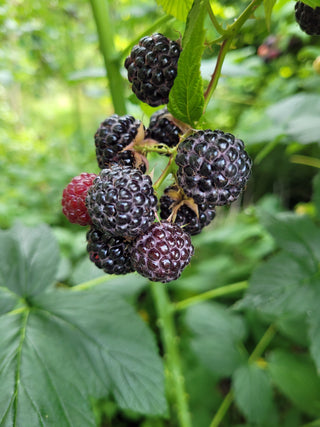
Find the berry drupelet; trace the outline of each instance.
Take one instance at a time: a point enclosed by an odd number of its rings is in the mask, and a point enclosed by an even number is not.
[[[135,270],[143,276],[151,280],[166,283],[175,280],[179,278],[184,268],[189,264],[194,251],[189,234],[184,231],[178,225],[164,221],[153,223],[146,232],[142,234],[133,242],[131,255],[132,265]]]
[[[136,94],[137,98],[153,107],[168,103],[169,99],[169,93],[173,85],[174,80],[177,74],[177,64],[181,50],[179,43],[171,40],[158,32],[150,36],[146,36],[140,39],[139,44],[134,46],[130,54],[126,59],[124,65],[128,72],[128,79],[132,86],[132,91]]]
[[[219,130],[202,130],[196,132],[180,143],[175,160],[176,164],[179,166],[177,174],[179,185],[187,196],[192,198],[198,205],[210,203],[216,206],[220,206],[229,204],[237,199],[245,186],[250,174],[252,162],[245,150],[243,141],[234,137],[232,134],[223,132]]]
[[[144,163],[139,158],[137,154],[134,150],[133,143],[137,140],[143,140],[145,137],[145,129],[141,121],[129,115],[121,116],[114,114],[101,123],[94,136],[95,142],[97,162],[101,170],[102,169],[107,168],[113,164],[119,164],[125,166],[137,167],[138,168],[145,172],[146,168]]]
[[[75,223],[84,226],[91,224],[91,219],[88,213],[87,208],[85,202],[88,189],[92,186],[93,182],[97,175],[93,173],[81,173],[80,175],[73,178],[63,191],[62,198],[62,211],[63,213],[71,223]]]
[[[125,166],[114,165],[109,169],[103,169],[95,180],[87,195],[86,202],[88,211],[93,223],[100,231],[129,239],[131,239],[145,232],[154,220],[157,206],[157,198],[154,192],[151,179],[148,175],[144,175],[140,170]]]

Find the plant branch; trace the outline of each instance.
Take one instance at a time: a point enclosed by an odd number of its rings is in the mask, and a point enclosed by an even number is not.
[[[207,6],[208,14],[215,28],[219,34],[223,35],[227,32],[223,28],[219,23],[211,7],[210,2],[209,0],[207,3]]]
[[[205,101],[204,102],[204,111],[203,109],[204,113],[213,93],[217,86],[219,78],[220,78],[222,67],[225,57],[230,47],[232,41],[232,37],[223,41],[219,52],[215,68],[208,86],[204,94]]]
[[[260,358],[276,334],[276,330],[275,325],[271,324],[266,331],[260,340],[251,354],[248,360],[249,363],[253,363],[259,358]],[[227,412],[233,401],[233,392],[231,389],[222,402],[211,423],[209,427],[218,427],[220,423],[224,417]]]
[[[117,114],[122,115],[126,114],[123,79],[120,72],[120,62],[116,55],[114,44],[114,33],[108,0],[90,0],[91,5],[96,25],[101,52],[103,56],[108,82],[114,110]]]
[[[247,289],[248,285],[248,281],[244,281],[220,287],[197,295],[193,297],[187,298],[174,304],[174,309],[177,311],[182,310],[188,307],[210,299],[216,298],[221,296],[225,296],[234,293]]]
[[[103,275],[96,278],[80,284],[74,286],[69,289],[72,291],[81,291],[89,289],[106,282],[116,277],[115,275]]]
[[[169,160],[167,165],[153,186],[153,187],[156,192],[167,177],[169,175],[174,172],[175,166],[175,162],[173,161],[175,157],[175,156],[172,155]]]
[[[172,306],[165,286],[161,283],[157,282],[151,282],[151,291],[158,315],[158,322],[165,350],[165,357],[167,368],[167,379],[169,388],[175,401],[179,423],[180,427],[192,427],[190,412],[188,407],[187,394],[185,389],[184,378],[182,371],[177,336],[174,322]]]

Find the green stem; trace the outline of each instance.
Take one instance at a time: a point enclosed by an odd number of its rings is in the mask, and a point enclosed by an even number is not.
[[[210,427],[218,427],[232,403],[233,401],[233,393],[231,389],[225,397],[213,419],[210,425]]]
[[[116,277],[115,275],[104,275],[80,284],[74,286],[69,289],[72,291],[80,291],[89,289],[98,285],[106,282]]]
[[[154,190],[157,191],[168,175],[174,172],[175,168],[175,164],[174,160],[175,156],[173,155],[172,155],[169,160],[167,165],[153,186]]]
[[[260,5],[263,1],[264,0],[252,0],[250,4],[248,6],[235,21],[232,25],[229,26],[225,33],[227,37],[231,36],[232,37],[239,32],[240,29],[245,22],[250,18],[253,13]]]
[[[165,351],[165,357],[168,373],[167,382],[168,380],[168,388],[172,393],[173,399],[174,397],[180,427],[192,427],[190,412],[188,406],[187,397],[182,370],[178,345],[178,340],[175,327],[173,315],[173,310],[165,285],[158,282],[151,282],[151,291],[158,315],[158,321]]]
[[[248,281],[244,281],[220,287],[189,298],[185,299],[174,304],[174,307],[176,311],[182,310],[192,305],[211,299],[222,296],[224,296],[241,291],[247,289],[248,285]]]
[[[316,158],[307,156],[299,155],[292,155],[290,159],[291,162],[298,164],[300,164],[317,168],[320,168],[320,160]]]
[[[207,6],[208,14],[215,28],[219,34],[224,35],[226,32],[223,28],[219,23],[216,18],[214,13],[212,9],[209,1],[208,0]]]
[[[138,144],[134,146],[135,151],[143,153],[155,152],[160,154],[164,154],[171,155],[176,153],[176,147],[171,148],[163,144],[147,145],[149,144],[144,145],[140,145]]]
[[[274,325],[270,325],[260,340],[250,356],[248,360],[250,364],[254,362],[259,358],[260,358],[276,334],[276,330]],[[222,402],[211,423],[209,427],[218,427],[220,423],[226,414],[233,401],[233,393],[231,389],[230,391],[226,396]]]
[[[204,113],[213,93],[215,90],[217,86],[221,73],[222,66],[226,55],[230,47],[232,41],[232,37],[228,39],[224,40],[220,48],[215,68],[208,86],[204,94],[205,101],[204,102],[204,111],[203,109]]]
[[[155,31],[162,25],[169,22],[169,21],[173,19],[173,16],[167,15],[165,15],[158,19],[154,24],[149,27],[133,40],[120,54],[119,58],[121,61],[125,59],[128,55],[134,46],[139,43],[140,39],[145,36],[152,34]]]
[[[109,86],[111,96],[114,109],[115,112],[120,115],[124,115],[126,111],[123,79],[120,72],[120,62],[118,58],[116,58],[116,53],[114,43],[114,32],[112,22],[110,15],[109,2],[106,0],[90,0],[91,5],[99,39],[100,47],[104,60]]]

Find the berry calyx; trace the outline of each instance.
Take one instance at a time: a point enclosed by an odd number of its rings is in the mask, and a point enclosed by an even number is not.
[[[100,168],[101,169],[107,168],[114,164],[139,168],[142,172],[146,172],[146,166],[144,160],[134,149],[134,144],[144,140],[145,136],[145,130],[144,126],[140,120],[136,120],[134,117],[129,115],[121,116],[114,114],[103,121],[94,135],[97,161]]]
[[[150,138],[158,142],[158,143],[167,145],[169,147],[175,147],[179,142],[180,137],[183,133],[182,129],[175,124],[173,116],[168,111],[166,107],[157,111],[152,115],[150,119],[149,126],[146,132],[146,138]]]
[[[81,173],[81,174],[73,178],[69,184],[64,188],[62,196],[62,211],[63,213],[71,223],[75,223],[84,226],[91,224],[92,222],[85,203],[86,198],[88,189],[92,186],[93,182],[97,175],[93,173]]]
[[[151,280],[166,283],[175,280],[179,278],[184,268],[189,264],[194,251],[189,234],[177,225],[165,221],[153,223],[146,232],[138,237],[133,243],[131,257],[133,268],[141,275]]]
[[[179,168],[177,173],[178,183],[188,197],[192,197],[197,205],[210,203],[216,206],[220,206],[229,204],[237,199],[244,188],[250,175],[252,162],[245,150],[243,141],[234,137],[232,134],[217,130],[213,131],[208,129],[203,131],[197,131],[179,144],[175,161]]]
[[[163,219],[171,219],[176,224],[183,228],[183,230],[187,232],[191,235],[199,234],[203,228],[211,223],[215,216],[215,206],[210,203],[205,203],[198,205],[191,199],[185,198],[178,186],[174,185],[165,189],[163,194],[160,199],[160,217]]]
[[[157,198],[154,193],[151,179],[148,175],[144,175],[140,170],[125,166],[114,165],[109,169],[103,169],[88,192],[86,200],[87,209],[94,225],[101,231],[116,236],[121,236],[128,239],[132,239],[140,234],[145,232],[154,220],[157,206]]]
[[[131,248],[131,244],[121,237],[113,236],[107,233],[103,233],[95,227],[93,225],[86,235],[87,241],[87,249],[91,261],[99,268],[104,270],[108,274],[123,275],[134,271],[131,264],[130,252]]]
[[[138,44],[134,46],[130,54],[126,59],[124,65],[128,72],[128,79],[132,86],[132,91],[136,94],[137,98],[153,107],[168,103],[169,99],[169,93],[173,85],[177,72],[177,64],[181,50],[179,43],[171,40],[159,33],[141,38]]]

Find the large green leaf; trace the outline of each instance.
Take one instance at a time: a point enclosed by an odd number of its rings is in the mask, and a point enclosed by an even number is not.
[[[39,286],[33,287],[25,279],[45,277],[45,273],[37,270],[48,267],[52,279],[57,265],[53,268],[48,261],[41,265],[38,261],[41,257],[46,243],[50,248],[50,241],[55,239],[48,228],[40,227],[43,236],[41,245],[35,245],[35,235],[40,239],[39,228],[28,229],[19,225],[20,231],[24,237],[24,243],[16,240],[16,228],[0,235],[0,248],[4,240],[10,248],[10,253],[25,254],[21,266],[19,255],[6,271],[10,278],[18,278],[18,285],[10,279],[10,287],[0,289],[8,305],[7,311],[1,303],[0,342],[0,426],[18,425],[69,426],[79,427],[95,425],[89,398],[113,395],[120,407],[147,414],[163,414],[166,410],[163,368],[152,333],[133,309],[108,283],[88,290],[66,289],[56,289],[46,290],[45,281],[42,286],[43,292],[39,292]],[[24,284],[24,299],[20,298],[20,284]],[[3,272],[2,263],[7,260],[0,259],[0,264]]]
[[[25,227],[20,224],[16,224],[12,229],[0,232],[0,251],[1,255],[0,264],[0,285],[9,289],[18,295],[22,297],[34,295],[41,292],[55,281],[57,272],[57,267],[59,259],[59,252],[57,242],[52,236],[51,232],[48,226],[42,225],[36,228],[29,228]]]
[[[157,2],[163,9],[167,14],[169,14],[182,21],[185,21],[187,17],[188,13],[192,6],[193,0],[157,0]]]
[[[187,325],[194,335],[191,341],[191,345],[195,353],[208,369],[215,373],[225,376],[230,375],[244,361],[246,356],[240,349],[240,342],[244,339],[246,332],[244,323],[241,317],[227,310],[223,305],[215,303],[203,303],[198,305],[188,308],[185,318]]]
[[[265,421],[270,420],[270,415],[273,406],[272,395],[272,387],[268,373],[261,369],[255,364],[245,364],[236,370],[233,375],[233,382],[234,396],[236,404],[246,417],[248,421],[262,425]]]
[[[282,393],[288,397],[295,405],[303,411],[311,415],[320,417],[320,379],[317,375],[315,368],[308,356],[304,355],[292,354],[280,349],[272,352],[268,359],[268,369],[274,383]]]
[[[317,268],[318,263],[320,260],[320,228],[315,225],[309,217],[305,216],[301,216],[288,212],[280,213],[274,216],[270,215],[262,217],[262,221],[273,236],[280,247],[286,251],[291,253],[305,262],[310,269]]]
[[[306,313],[312,306],[315,294],[315,291],[312,284],[308,283],[316,272],[316,269],[311,269],[307,267],[303,260],[285,252],[281,252],[260,265],[257,269],[255,269],[250,280],[249,287],[242,301],[239,302],[238,307],[244,307],[258,310],[269,315],[276,316],[300,315],[302,313]]]
[[[204,101],[202,79],[200,69],[202,55],[204,48],[204,40],[205,36],[204,27],[204,20],[206,12],[206,0],[195,0],[192,8],[188,16],[186,27],[182,42],[182,51],[178,63],[178,69],[174,84],[170,92],[169,98],[168,109],[175,117],[183,122],[193,125],[202,115],[203,111]]]

